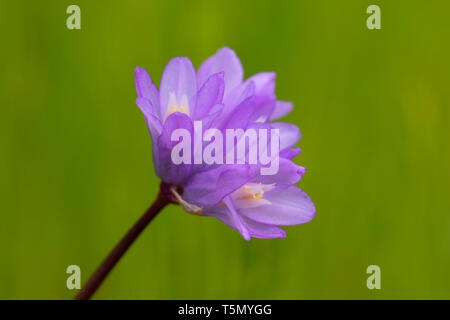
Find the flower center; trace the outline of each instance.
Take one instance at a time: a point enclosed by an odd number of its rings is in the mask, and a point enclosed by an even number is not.
[[[178,103],[177,99],[174,93],[172,92],[171,92],[169,97],[169,101],[167,107],[166,116],[165,114],[164,122],[167,118],[167,117],[176,112],[180,112],[190,116],[189,103],[186,95],[183,95],[180,102]]]
[[[275,186],[272,184],[248,183],[232,193],[231,196],[236,207],[239,208],[250,208],[257,207],[262,205],[271,204],[271,202],[264,197],[265,192],[270,190]]]

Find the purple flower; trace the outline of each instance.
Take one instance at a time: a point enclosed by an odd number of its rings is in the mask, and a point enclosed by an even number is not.
[[[300,153],[300,149],[295,147],[301,136],[297,127],[291,124],[273,121],[287,114],[292,108],[292,103],[275,100],[275,73],[269,72],[258,73],[244,81],[242,66],[234,51],[228,48],[222,48],[200,66],[197,72],[188,58],[180,57],[172,59],[167,65],[163,73],[159,91],[145,70],[137,67],[135,78],[138,97],[137,102],[145,117],[151,135],[155,172],[165,184],[172,186],[173,195],[186,211],[207,216],[214,216],[229,226],[239,231],[247,241],[252,237],[263,238],[285,237],[285,231],[277,226],[302,224],[311,220],[315,214],[315,208],[308,195],[294,185],[299,181],[306,170],[292,162],[293,158]],[[175,164],[171,157],[172,151],[178,142],[172,140],[172,134],[177,129],[183,129],[192,136],[196,135],[195,123],[200,120],[204,129],[213,128],[225,134],[228,129],[248,129],[279,130],[279,163],[278,172],[273,175],[262,175],[260,169],[265,166],[258,164],[251,164],[247,159],[244,163],[223,164],[187,163]],[[223,152],[228,153],[228,146],[223,146]],[[192,150],[196,149],[191,140]],[[246,148],[246,154],[252,146]],[[195,159],[194,153],[189,158]],[[267,146],[272,142],[268,139]],[[202,145],[208,145],[203,140]]]

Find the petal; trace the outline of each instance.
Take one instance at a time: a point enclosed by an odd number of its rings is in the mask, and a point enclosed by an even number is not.
[[[137,67],[135,69],[135,82],[137,94],[139,98],[145,98],[150,101],[154,108],[154,114],[161,120],[161,116],[159,113],[159,93],[157,88],[152,81],[147,71],[144,69]]]
[[[223,109],[223,104],[217,104],[210,109],[208,114],[207,115],[203,117],[202,121],[203,129],[205,130],[210,128],[214,120],[219,118],[221,116]]]
[[[211,75],[220,72],[224,73],[225,90],[225,94],[229,93],[232,89],[242,83],[243,77],[243,71],[241,63],[239,59],[233,50],[227,47],[225,47],[218,50],[216,54],[207,59],[199,68],[197,77],[199,86],[203,85]]]
[[[286,232],[280,228],[276,226],[265,224],[260,223],[252,220],[242,215],[238,213],[239,221],[241,226],[246,229],[249,236],[257,238],[283,238],[286,236]],[[235,221],[235,216],[233,216],[227,206],[223,204],[220,204],[213,207],[207,208],[203,210],[203,215],[215,217],[228,226],[239,231],[238,226]]]
[[[270,120],[275,120],[285,116],[286,115],[293,109],[293,105],[291,102],[277,101],[276,106],[272,114],[271,115]]]
[[[188,182],[184,187],[183,198],[187,201],[195,204],[201,207],[214,205],[219,203],[228,195],[246,183],[252,175],[252,172],[248,165],[221,165],[210,170],[199,172],[190,177]]]
[[[249,241],[251,238],[248,230],[244,224],[242,223],[240,218],[235,208],[232,200],[230,196],[226,196],[223,201],[229,211],[229,214],[236,228],[241,234],[245,240]]]
[[[293,124],[280,122],[274,122],[276,123],[271,123],[271,127],[275,129],[279,128],[280,132],[280,152],[295,145],[299,140],[301,138],[301,134],[299,128]]]
[[[280,154],[279,154],[281,158],[285,158],[291,160],[297,156],[297,155],[301,153],[301,149],[297,147],[295,148],[288,148],[281,151],[280,150]]]
[[[137,98],[136,102],[139,107],[143,113],[149,130],[151,136],[152,148],[153,159],[155,170],[156,171],[159,166],[159,155],[157,142],[162,130],[162,125],[160,120],[153,113],[154,109],[150,101],[144,98]]]
[[[255,90],[256,94],[274,94],[275,90],[275,83],[276,73],[272,72],[262,72],[254,75],[245,81],[253,81],[255,86]]]
[[[157,138],[160,134],[162,130],[162,124],[158,117],[156,117],[155,113],[155,109],[152,104],[148,99],[144,98],[137,98],[136,103],[144,115],[145,118],[151,134],[152,134],[152,138]]]
[[[314,218],[316,210],[313,203],[307,194],[299,188],[292,186],[288,187],[276,187],[265,194],[264,198],[268,200],[273,204],[269,205],[264,205],[256,208],[240,209],[239,211],[245,216],[257,222],[275,225],[294,225],[306,223]]]
[[[275,238],[286,238],[286,231],[274,225],[260,223],[247,218],[240,214],[240,219],[242,223],[248,231],[251,237],[266,239]]]
[[[188,106],[183,106],[191,113],[195,112],[197,87],[195,70],[190,60],[185,57],[178,57],[169,61],[163,73],[160,88],[160,113],[164,120],[167,115],[169,102],[180,104],[186,99]],[[174,98],[177,101],[173,101]]]
[[[237,86],[223,99],[224,108],[221,121],[228,116],[235,110],[237,106],[247,99],[254,95],[255,87],[253,81],[250,81]]]
[[[219,204],[212,207],[204,208],[202,214],[202,215],[207,216],[215,217],[228,226],[238,231],[239,231],[238,226],[243,224],[242,223],[240,217],[236,219],[236,215],[233,215],[225,204],[225,202],[220,204]],[[235,223],[237,219],[237,221],[239,224]],[[247,231],[246,236],[248,233]]]
[[[172,150],[175,145],[179,143],[178,141],[171,141],[172,132],[176,129],[183,128],[187,130],[191,137],[191,150],[193,150],[192,142],[193,132],[193,124],[191,119],[187,115],[177,112],[170,115],[165,122],[157,144],[159,158],[158,159],[158,166],[156,170],[157,175],[166,183],[181,184],[189,174],[193,164],[174,164],[171,157]]]
[[[275,95],[262,95],[260,96],[256,96],[255,99],[255,103],[257,107],[253,115],[252,116],[251,121],[261,122],[265,122],[269,120],[269,118],[273,111],[275,107],[276,103],[276,99]]]
[[[276,102],[276,97],[274,93],[275,87],[275,82],[276,74],[272,72],[263,72],[254,75],[247,80],[246,80],[244,84],[238,87],[241,90],[249,96],[249,94],[255,96],[255,102],[258,107],[251,120],[252,121],[264,122],[267,121],[275,108]],[[232,100],[228,95],[226,102],[227,107],[233,106]],[[253,90],[250,91],[247,89],[243,90],[247,86]],[[232,92],[235,94],[236,89]],[[235,102],[242,101],[241,99]]]
[[[222,101],[224,90],[224,84],[223,73],[216,73],[210,77],[200,89],[197,96],[197,105],[195,111],[192,115],[193,120],[197,120],[202,118],[209,114],[211,109],[216,105],[222,103]]]
[[[212,126],[219,129],[245,129],[250,123],[254,118],[255,113],[258,111],[258,106],[257,101],[255,96],[250,96],[244,100],[230,112],[227,113],[226,105],[220,117],[215,119]]]
[[[236,229],[236,227],[233,220],[230,215],[227,208],[224,204],[225,203],[220,203],[213,206],[210,206],[203,208],[202,215],[205,216],[210,216],[215,217],[228,226]]]
[[[289,185],[293,185],[300,181],[302,177],[306,172],[306,168],[295,164],[295,163],[290,160],[283,158],[279,158],[279,169],[277,173],[273,175],[260,175],[260,171],[257,171],[257,176],[252,179],[251,182],[258,183],[266,184]]]

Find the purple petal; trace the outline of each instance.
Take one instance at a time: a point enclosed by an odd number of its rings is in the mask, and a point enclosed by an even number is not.
[[[255,115],[258,111],[258,106],[257,101],[255,96],[250,96],[244,100],[229,113],[227,113],[226,109],[226,105],[220,117],[215,119],[212,126],[219,129],[245,129],[255,117]]]
[[[258,183],[266,184],[289,185],[293,185],[300,181],[302,177],[306,172],[306,168],[301,166],[297,165],[290,160],[283,158],[279,158],[279,169],[277,174],[271,175],[260,175],[260,171],[256,171],[257,175],[251,182]]]
[[[196,99],[197,87],[195,70],[190,60],[185,57],[178,57],[169,61],[163,73],[160,88],[160,113],[163,119],[167,116],[167,112],[170,96],[174,95],[178,104],[182,103],[184,95],[187,99],[189,106],[187,106],[191,113],[194,112],[196,104]]]
[[[297,147],[295,148],[288,148],[281,151],[280,152],[279,156],[281,157],[279,158],[285,158],[291,160],[297,156],[297,155],[301,153],[301,149]]]
[[[195,111],[192,115],[192,119],[196,120],[200,119],[208,115],[213,107],[218,104],[221,104],[223,96],[224,90],[224,84],[223,73],[216,73],[209,78],[201,88],[198,93],[197,98],[197,105]]]
[[[223,199],[225,197],[243,185],[248,182],[253,173],[249,167],[245,165],[235,165],[231,166],[222,165],[210,170],[200,172],[190,177],[188,182],[184,187],[183,197],[186,201],[191,202],[199,206],[211,206],[220,203]]]
[[[270,201],[271,205],[263,205],[255,208],[239,209],[240,212],[247,217],[257,222],[275,225],[293,225],[302,224],[312,220],[315,215],[315,208],[313,203],[307,194],[297,187],[292,186],[290,187],[276,187],[265,194],[264,198]]]
[[[277,238],[286,238],[286,231],[276,226],[257,222],[247,218],[240,214],[240,219],[242,223],[248,231],[251,237],[266,239]]]
[[[155,169],[157,174],[165,183],[182,184],[185,179],[189,174],[191,170],[192,164],[181,164],[177,165],[173,163],[171,156],[172,150],[175,145],[179,143],[178,141],[171,141],[172,132],[176,129],[184,128],[189,132],[191,137],[193,137],[193,124],[191,119],[187,115],[177,112],[170,115],[166,120],[163,126],[163,128],[157,144],[159,156],[158,161],[159,166]],[[191,150],[194,150],[192,145],[193,141],[191,141]]]
[[[253,115],[252,116],[251,121],[265,122],[269,120],[269,118],[273,111],[275,107],[276,101],[276,97],[273,95],[263,95],[259,96],[255,96],[255,103],[257,107]]]
[[[280,131],[280,150],[285,150],[286,148],[290,148],[296,144],[299,140],[301,138],[301,134],[299,128],[293,124],[280,122],[274,122],[276,123],[271,123],[271,127],[275,129],[278,128]]]
[[[216,119],[220,117],[218,116],[221,116],[223,109],[223,104],[217,104],[210,109],[208,114],[202,118],[203,129],[205,130],[211,127],[211,125],[214,121]]]
[[[255,75],[245,81],[246,82],[233,90],[232,94],[228,95],[225,103],[227,107],[225,113],[231,108],[239,102],[244,100],[241,98],[235,99],[240,96],[244,96],[244,98],[254,94],[255,104],[257,105],[257,109],[252,118],[251,121],[258,121],[263,122],[267,121],[275,108],[276,102],[276,97],[274,93],[275,85],[275,80],[276,74],[272,72],[263,72]],[[229,96],[236,95],[234,99]]]
[[[151,134],[152,134],[152,138],[157,138],[161,132],[162,130],[162,125],[161,121],[157,118],[155,114],[155,110],[152,104],[148,99],[144,98],[137,98],[136,103],[144,115],[145,118]]]
[[[253,96],[255,89],[254,83],[251,81],[242,84],[234,88],[231,93],[228,94],[223,100],[224,108],[222,116],[222,122],[224,117],[226,117],[232,113],[235,108],[245,100]]]
[[[241,63],[239,59],[233,50],[227,47],[225,47],[218,50],[216,54],[207,59],[199,68],[197,77],[199,86],[203,85],[211,75],[220,72],[224,72],[225,91],[225,95],[238,85],[242,83],[243,77],[243,71]]]
[[[277,101],[276,106],[272,114],[271,115],[270,120],[275,120],[285,116],[286,115],[293,109],[293,105],[291,102]]]
[[[223,201],[227,208],[228,208],[230,217],[234,224],[236,229],[240,232],[244,239],[248,241],[251,239],[249,232],[246,227],[241,221],[239,216],[235,208],[232,200],[231,197],[227,196],[228,197],[225,197]]]
[[[238,213],[238,220],[241,226],[246,229],[249,236],[257,238],[261,238],[265,239],[272,238],[283,238],[286,236],[286,232],[280,228],[276,226],[265,224],[259,223],[248,218]],[[207,208],[203,211],[203,215],[215,217],[228,226],[239,231],[238,226],[235,221],[236,216],[233,216],[228,208],[225,204],[220,204],[213,207]],[[249,238],[245,239],[248,240]]]
[[[205,216],[211,216],[216,218],[228,226],[238,231],[239,231],[238,226],[241,225],[242,227],[241,217],[238,217],[238,220],[236,216],[237,215],[233,215],[225,204],[225,202],[221,203],[212,207],[204,208],[203,213],[201,213]],[[236,219],[239,222],[237,223],[236,224]]]
[[[275,90],[275,82],[276,74],[273,72],[262,72],[254,75],[248,79],[247,78],[246,82],[251,81],[253,81],[255,86],[255,90],[256,94],[274,94]]]
[[[160,120],[154,114],[154,109],[150,101],[144,98],[137,98],[136,102],[139,107],[143,113],[151,136],[153,158],[155,170],[159,167],[159,155],[157,142],[162,130],[162,125]]]
[[[135,82],[137,94],[139,98],[145,98],[150,101],[154,108],[154,115],[160,119],[161,117],[159,110],[159,93],[157,88],[152,81],[147,71],[144,69],[137,67],[135,69]]]
[[[220,203],[213,206],[203,208],[202,215],[205,216],[210,216],[215,217],[228,226],[236,229],[236,227],[228,211],[229,211],[224,203]]]

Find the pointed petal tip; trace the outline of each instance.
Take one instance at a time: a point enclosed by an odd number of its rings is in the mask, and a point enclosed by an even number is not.
[[[275,120],[281,118],[285,116],[291,112],[293,108],[293,104],[292,102],[282,101],[278,100],[276,103],[276,106],[270,118],[270,120]]]
[[[301,175],[301,176],[305,174],[307,170],[305,167],[299,166],[298,167],[297,174]]]
[[[136,68],[135,66],[135,76],[138,77],[140,75],[144,75],[149,73],[143,68],[137,66]]]
[[[254,75],[257,76],[261,76],[259,77],[265,78],[266,81],[270,81],[276,79],[276,72],[272,71],[265,71]]]

